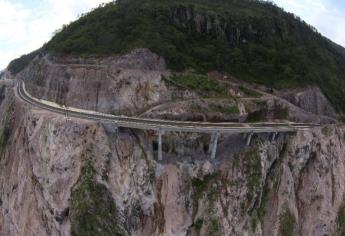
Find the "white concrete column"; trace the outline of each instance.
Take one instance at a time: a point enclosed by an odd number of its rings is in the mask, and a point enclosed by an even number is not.
[[[161,161],[163,160],[163,156],[162,145],[162,137],[164,133],[164,131],[163,130],[159,130],[158,133],[158,160]]]
[[[274,132],[271,137],[271,142],[274,142],[275,141],[278,134],[277,132]]]
[[[211,159],[215,159],[216,158],[216,154],[217,150],[218,140],[220,136],[220,133],[218,132],[214,134],[212,134],[210,146],[211,152]]]
[[[68,114],[68,110],[67,109],[65,114],[66,116],[66,120],[69,121],[70,119]]]
[[[213,133],[212,133],[209,145],[208,154],[211,155],[213,148],[213,146],[215,138],[215,134]]]
[[[250,146],[252,137],[253,135],[253,133],[249,133],[247,137],[246,144],[248,146]]]

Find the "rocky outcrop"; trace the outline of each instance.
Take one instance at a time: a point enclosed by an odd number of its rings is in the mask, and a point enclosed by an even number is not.
[[[256,41],[262,38],[271,36],[276,34],[279,38],[284,38],[287,34],[286,25],[282,22],[278,22],[273,19],[265,18],[264,19],[260,18],[261,24],[257,21],[251,19],[251,21],[238,19],[236,20],[223,16],[220,14],[213,14],[209,11],[206,10],[201,7],[199,8],[191,5],[190,7],[180,5],[182,6],[175,6],[170,9],[170,20],[172,24],[189,32],[197,32],[201,34],[205,34],[215,38],[227,41],[230,45],[246,44],[252,41]],[[265,23],[266,27],[262,27]]]
[[[125,129],[115,129],[112,124],[102,124],[81,120],[66,121],[64,117],[32,109],[14,98],[11,87],[7,87],[5,97],[0,107],[1,117],[0,134],[0,235],[78,235],[84,232],[103,235],[289,235],[335,235],[337,231],[337,215],[343,204],[345,159],[344,127],[332,125],[287,135],[280,135],[277,141],[271,142],[268,134],[255,137],[251,147],[246,147],[245,141],[241,135],[221,136],[216,160],[211,161],[207,154],[210,139],[209,135],[167,133],[164,137],[164,162],[157,162],[156,133]]]
[[[331,103],[329,101],[318,87],[307,87],[307,88],[291,90],[281,92],[279,96],[285,99],[299,107],[314,114],[327,116],[332,118],[336,118],[337,114]]]
[[[46,56],[42,57],[37,57],[25,70],[18,75],[18,78],[26,81],[28,91],[34,96],[69,106],[108,113],[133,115],[152,106],[171,99],[171,91],[168,91],[162,80],[163,76],[168,76],[169,74],[165,67],[164,59],[152,53],[146,49],[138,49],[127,55],[109,58],[92,58],[84,59],[72,57],[67,57],[59,58]]]

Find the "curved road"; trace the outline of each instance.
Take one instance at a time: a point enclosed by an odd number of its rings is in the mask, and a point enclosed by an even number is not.
[[[312,128],[319,125],[315,124],[295,123],[288,122],[284,123],[220,123],[198,122],[191,122],[173,121],[130,117],[122,116],[116,116],[89,111],[63,107],[60,107],[46,101],[37,99],[28,94],[25,88],[25,85],[23,81],[19,81],[16,86],[17,94],[19,98],[35,107],[52,112],[70,117],[79,118],[115,124],[119,127],[139,129],[145,130],[166,131],[188,132],[205,133],[265,133],[292,132]]]

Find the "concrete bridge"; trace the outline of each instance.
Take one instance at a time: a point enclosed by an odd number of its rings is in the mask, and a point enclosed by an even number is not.
[[[163,139],[163,135],[167,132],[179,132],[202,133],[207,133],[211,134],[211,139],[209,147],[209,154],[212,159],[216,159],[218,141],[221,134],[244,134],[246,139],[246,144],[250,145],[253,135],[258,134],[267,133],[271,134],[272,142],[276,138],[279,133],[286,133],[295,132],[299,130],[306,130],[318,126],[317,124],[295,123],[291,122],[279,123],[270,122],[256,123],[232,123],[188,122],[163,120],[111,115],[87,110],[83,110],[75,108],[62,106],[48,101],[32,97],[27,91],[23,81],[18,81],[16,88],[16,95],[25,102],[35,107],[66,116],[115,124],[117,127],[130,128],[144,130],[152,130],[158,132],[158,159],[163,161],[163,153],[162,149]]]

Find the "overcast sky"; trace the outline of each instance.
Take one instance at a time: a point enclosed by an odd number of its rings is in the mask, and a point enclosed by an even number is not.
[[[109,2],[112,0],[0,0],[0,69],[6,67],[10,60],[39,48],[52,37],[52,33],[57,29],[61,28],[61,26],[74,20],[82,13],[86,12],[97,6],[103,2]],[[275,3],[285,9],[298,15],[310,24],[314,25],[323,34],[341,45],[345,46],[345,10],[345,1],[341,0],[274,0]]]

